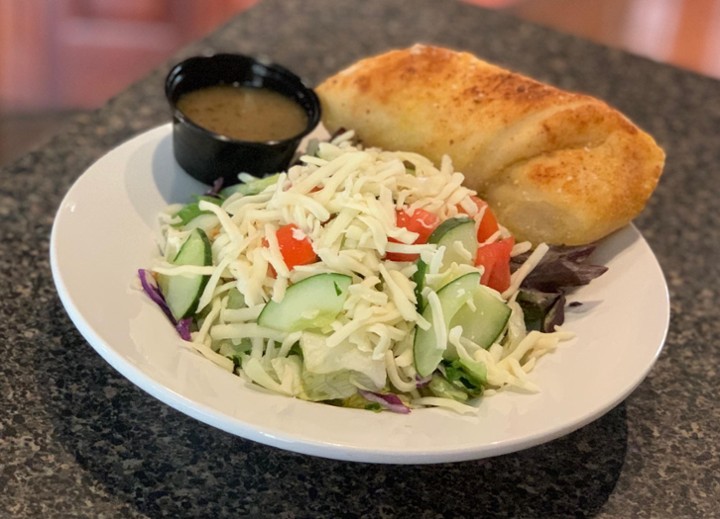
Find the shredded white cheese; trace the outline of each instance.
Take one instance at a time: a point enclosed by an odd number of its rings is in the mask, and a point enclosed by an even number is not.
[[[486,367],[488,393],[507,387],[531,391],[538,389],[527,375],[541,357],[572,336],[563,330],[550,334],[525,332],[522,311],[513,298],[522,282],[549,249],[541,244],[512,276],[510,286],[502,295],[512,310],[510,322],[501,340],[486,350],[464,338],[460,325],[447,330],[438,291],[444,284],[467,272],[483,272],[472,264],[475,252],[466,250],[459,241],[451,247],[452,255],[468,264],[443,266],[446,247],[415,242],[420,234],[396,225],[396,212],[423,209],[436,215],[440,221],[464,213],[480,222],[486,209],[470,198],[476,193],[463,186],[464,176],[453,169],[451,159],[444,157],[439,168],[426,158],[409,152],[391,152],[353,145],[351,131],[330,142],[319,143],[317,155],[302,155],[299,163],[277,177],[277,182],[252,195],[233,194],[220,205],[200,200],[198,208],[212,216],[203,223],[212,241],[213,267],[177,266],[169,263],[187,234],[187,229],[174,229],[176,207],[162,214],[164,256],[152,270],[165,276],[204,275],[210,276],[199,299],[198,312],[204,312],[200,328],[193,336],[193,347],[225,369],[233,370],[234,362],[217,351],[230,352],[242,362],[241,376],[271,391],[313,400],[329,395],[349,395],[358,388],[380,392],[390,388],[412,406],[441,407],[462,413],[475,412],[473,405],[422,393],[414,367],[413,330],[432,328],[437,348]],[[269,300],[281,304],[291,286],[311,276],[328,272],[347,275],[352,279],[341,312],[321,329],[285,332],[256,322]],[[311,242],[317,261],[289,269],[276,234],[279,228],[293,223],[292,239]],[[432,323],[420,315],[414,275],[418,269],[414,262],[394,261],[387,254],[418,255],[426,265],[423,299],[431,309]],[[228,292],[239,291],[244,305],[228,309]],[[317,319],[319,310],[309,302],[301,317]],[[529,243],[515,244],[512,255],[528,251]],[[503,228],[487,239],[488,243],[509,235]],[[298,347],[304,348],[305,361],[292,352]],[[256,180],[247,174],[239,175],[243,181]]]

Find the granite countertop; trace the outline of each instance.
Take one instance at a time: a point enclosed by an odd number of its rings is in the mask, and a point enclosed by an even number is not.
[[[720,82],[612,50],[465,4],[439,0],[393,1],[308,0],[297,3],[267,0],[173,58],[211,51],[236,51],[265,56],[290,66],[313,83],[364,55],[421,41],[469,50],[484,58],[566,88],[591,92],[615,105],[655,136],[668,153],[666,170],[656,194],[636,223],[655,253],[667,279],[672,301],[672,317],[666,345],[649,376],[626,400],[599,419],[565,437],[528,450],[481,461],[419,466],[374,465],[335,461],[286,452],[235,437],[186,416],[147,395],[111,368],[82,338],[59,303],[50,272],[48,246],[53,217],[66,190],[92,162],[127,138],[169,120],[161,85],[170,62],[93,113],[79,115],[50,142],[0,171],[0,338],[0,517],[569,517],[717,517],[720,503],[720,347],[720,324],[717,308],[720,268],[720,221],[718,214],[720,155]]]

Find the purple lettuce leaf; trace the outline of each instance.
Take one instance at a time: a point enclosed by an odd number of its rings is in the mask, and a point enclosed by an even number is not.
[[[521,288],[533,289],[545,292],[555,292],[588,284],[591,281],[607,271],[607,267],[590,263],[588,259],[597,246],[594,244],[579,246],[551,246],[541,261],[523,281]],[[511,270],[515,270],[523,264],[530,254],[526,253],[515,257],[511,259]]]
[[[587,284],[607,271],[607,267],[594,264],[589,261],[591,255],[596,248],[596,244],[579,246],[551,246],[543,258],[533,270],[523,281],[518,292],[517,301],[523,309],[527,329],[552,332],[557,325],[561,325],[564,321],[567,292],[577,287]],[[511,270],[515,271],[526,261],[530,253],[511,258]]]

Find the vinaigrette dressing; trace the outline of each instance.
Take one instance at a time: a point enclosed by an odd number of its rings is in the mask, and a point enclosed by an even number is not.
[[[183,94],[178,101],[177,108],[196,124],[216,133],[237,140],[261,142],[285,140],[303,132],[308,122],[306,112],[293,100],[281,94],[268,89],[224,84],[211,86]]]

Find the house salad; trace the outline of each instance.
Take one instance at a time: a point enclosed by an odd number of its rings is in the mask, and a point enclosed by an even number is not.
[[[161,214],[160,257],[155,265],[138,271],[144,290],[160,305],[188,344],[216,364],[263,388],[287,396],[348,407],[406,412],[419,407],[444,407],[460,412],[475,412],[474,399],[508,387],[534,392],[537,388],[528,375],[539,358],[573,335],[560,328],[567,289],[588,282],[605,270],[587,263],[592,247],[564,248],[518,242],[495,218],[488,205],[462,184],[464,179],[446,156],[439,167],[418,154],[362,147],[348,131],[325,142],[316,142],[288,171],[262,178],[240,175],[241,183],[165,209]]]

